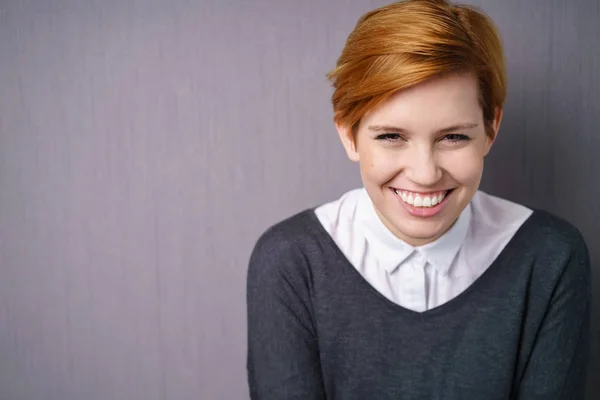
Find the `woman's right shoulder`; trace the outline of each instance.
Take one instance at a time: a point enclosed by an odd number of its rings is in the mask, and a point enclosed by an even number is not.
[[[308,239],[311,235],[314,235],[318,221],[315,214],[315,207],[305,209],[295,214],[277,222],[271,225],[259,235],[255,245],[255,249],[265,247],[272,249],[300,244]]]
[[[349,190],[342,194],[338,199],[322,204],[318,206],[305,209],[295,214],[277,222],[267,228],[259,237],[256,246],[287,246],[291,244],[301,244],[316,239],[322,239],[323,234],[331,230],[330,224],[337,225],[340,219],[355,215],[358,202],[364,192],[363,188]]]
[[[252,251],[250,264],[260,264],[262,268],[269,268],[261,265],[281,265],[288,261],[294,264],[302,263],[306,265],[317,259],[321,259],[331,246],[335,246],[329,225],[335,222],[334,216],[338,216],[340,211],[348,207],[349,203],[353,203],[352,199],[359,195],[361,189],[354,189],[345,193],[337,200],[315,207],[308,208],[277,222],[266,228],[258,238]]]
[[[308,208],[269,226],[258,238],[251,252],[249,263],[249,274],[271,275],[275,273],[279,274],[286,271],[296,273],[301,269],[310,268],[310,261],[318,250],[319,236],[319,222],[314,212],[314,208]]]

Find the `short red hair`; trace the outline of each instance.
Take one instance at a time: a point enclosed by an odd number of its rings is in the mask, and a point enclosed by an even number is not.
[[[473,73],[478,81],[481,105],[487,129],[491,126],[496,109],[502,109],[506,95],[506,74],[502,43],[497,28],[489,17],[474,7],[465,5],[455,5],[445,0],[405,0],[375,9],[362,16],[349,36],[335,67],[327,76],[335,89],[332,98],[335,122],[344,126],[351,126],[354,132],[364,115],[396,92],[413,86],[438,76],[454,73]]]

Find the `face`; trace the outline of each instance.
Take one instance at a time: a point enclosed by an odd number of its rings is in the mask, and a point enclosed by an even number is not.
[[[479,187],[483,170],[484,158],[488,153],[498,130],[502,113],[498,110],[492,125],[493,138],[486,134],[476,79],[470,75],[451,75],[429,81],[398,93],[363,117],[354,135],[349,127],[336,126],[350,160],[359,162],[363,184],[369,195],[381,220],[397,237],[414,246],[426,244],[442,236],[454,223],[473,197]]]

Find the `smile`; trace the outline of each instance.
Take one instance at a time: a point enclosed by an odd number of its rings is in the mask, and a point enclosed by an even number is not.
[[[442,202],[444,198],[454,189],[435,192],[427,193],[419,193],[395,189],[393,189],[397,196],[405,203],[414,207],[421,208],[429,208],[434,207]]]

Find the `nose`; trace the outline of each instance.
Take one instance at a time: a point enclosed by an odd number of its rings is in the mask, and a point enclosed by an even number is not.
[[[415,186],[422,187],[434,186],[442,177],[442,171],[438,164],[436,155],[433,150],[433,149],[428,146],[420,146],[412,148],[409,154],[405,154],[407,157],[405,167],[405,173],[407,178],[415,184]]]

